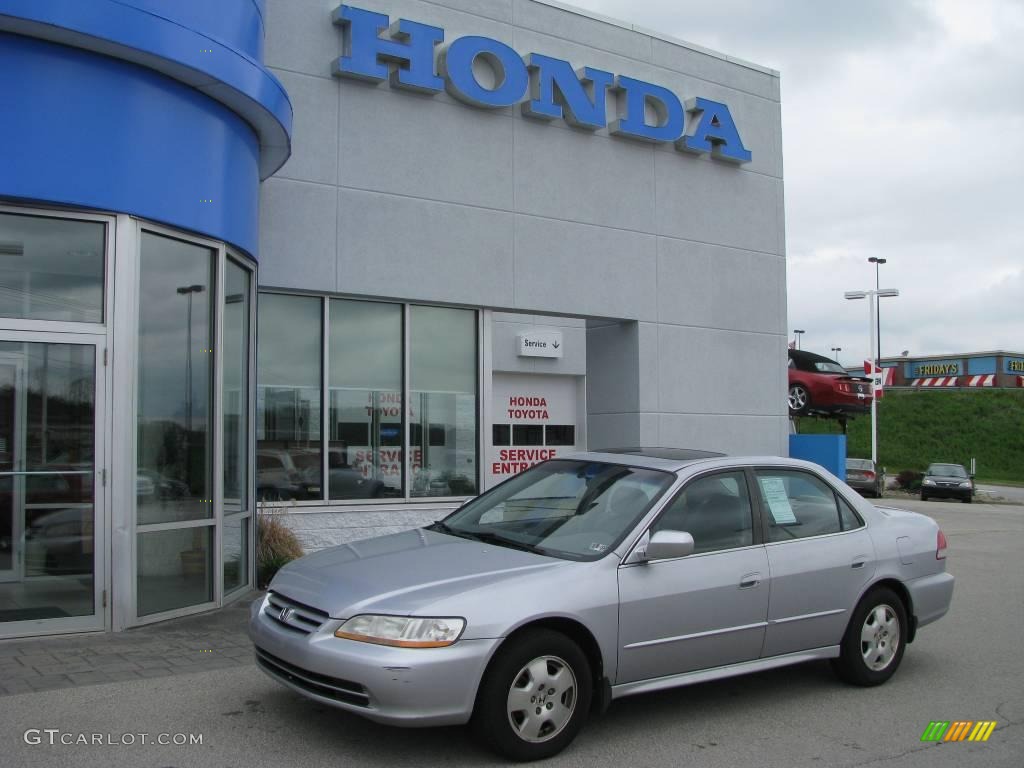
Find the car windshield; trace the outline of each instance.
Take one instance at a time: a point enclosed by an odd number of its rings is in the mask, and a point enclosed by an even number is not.
[[[956,477],[961,478],[966,478],[967,474],[964,468],[960,465],[944,464],[933,464],[928,468],[927,475]]]
[[[676,477],[672,473],[599,462],[556,460],[538,465],[511,479],[467,504],[430,528],[454,535],[573,560],[596,560],[616,546],[672,484]]]
[[[820,373],[832,373],[846,375],[847,373],[846,369],[837,363],[829,361],[814,361],[813,365],[815,370]]]
[[[854,459],[847,459],[846,465],[848,469],[861,469],[868,470],[872,469],[872,463],[870,460]]]

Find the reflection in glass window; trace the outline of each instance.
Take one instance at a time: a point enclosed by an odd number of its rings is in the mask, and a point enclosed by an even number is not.
[[[43,217],[8,214],[0,214],[0,317],[74,322],[103,323],[105,224],[98,222],[66,220]]]
[[[225,519],[222,534],[223,570],[223,590],[225,594],[244,586],[248,580],[248,555],[249,517]]]
[[[212,541],[213,526],[200,526],[187,528],[138,533],[137,550],[137,585],[138,615],[143,616],[213,601]]]
[[[411,462],[413,470],[411,496],[461,496],[477,494],[477,350],[476,315],[475,311],[437,307],[414,306],[410,308],[411,356],[410,385],[411,402],[409,409]]]
[[[831,488],[818,478],[806,472],[779,470],[757,470],[757,477],[763,508],[768,511],[768,540],[773,541],[787,541],[793,539],[836,533],[841,530],[840,518],[835,496]]]
[[[224,515],[246,511],[246,501],[248,454],[248,413],[250,290],[250,272],[228,259],[225,271],[223,366]]]
[[[138,524],[148,524],[210,518],[212,514],[212,426],[209,422],[212,397],[212,274],[215,254],[211,249],[145,232],[142,236],[139,309],[137,458],[138,462],[136,484]]]
[[[402,496],[403,455],[401,445],[402,409],[402,360],[403,312],[402,305],[332,299],[330,305],[329,357],[330,361],[330,401],[328,471],[329,498],[336,500]]]
[[[690,533],[694,540],[695,552],[709,552],[751,545],[753,541],[751,507],[744,473],[740,471],[716,474],[697,479],[688,484],[671,503],[652,527],[651,533],[661,530],[683,531]]]
[[[321,398],[322,306],[320,298],[271,294],[263,294],[260,298],[258,327],[257,452],[257,495],[261,500],[322,499]]]

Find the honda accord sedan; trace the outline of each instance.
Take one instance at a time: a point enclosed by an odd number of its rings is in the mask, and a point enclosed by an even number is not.
[[[918,630],[948,612],[955,579],[945,571],[946,539],[935,523],[924,515],[873,506],[816,464],[781,458],[741,458],[667,449],[625,449],[618,451],[578,453],[539,464],[465,504],[443,520],[426,527],[322,550],[287,565],[276,575],[265,598],[253,603],[250,627],[259,666],[275,680],[309,698],[384,723],[408,726],[468,724],[499,754],[521,762],[555,755],[575,739],[590,714],[601,711],[615,698],[828,658],[840,679],[860,687],[882,684],[894,674]]]

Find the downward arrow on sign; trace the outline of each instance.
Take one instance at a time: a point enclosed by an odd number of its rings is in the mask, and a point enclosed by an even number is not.
[[[552,342],[552,346],[556,349],[560,347],[560,344],[557,342]]]

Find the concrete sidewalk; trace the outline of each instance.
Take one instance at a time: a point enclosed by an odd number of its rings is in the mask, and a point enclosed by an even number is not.
[[[252,644],[246,632],[249,604],[262,593],[253,592],[221,610],[201,615],[171,620],[119,633],[96,633],[67,636],[10,640],[0,642],[0,696],[19,693],[190,673],[253,664]]]

